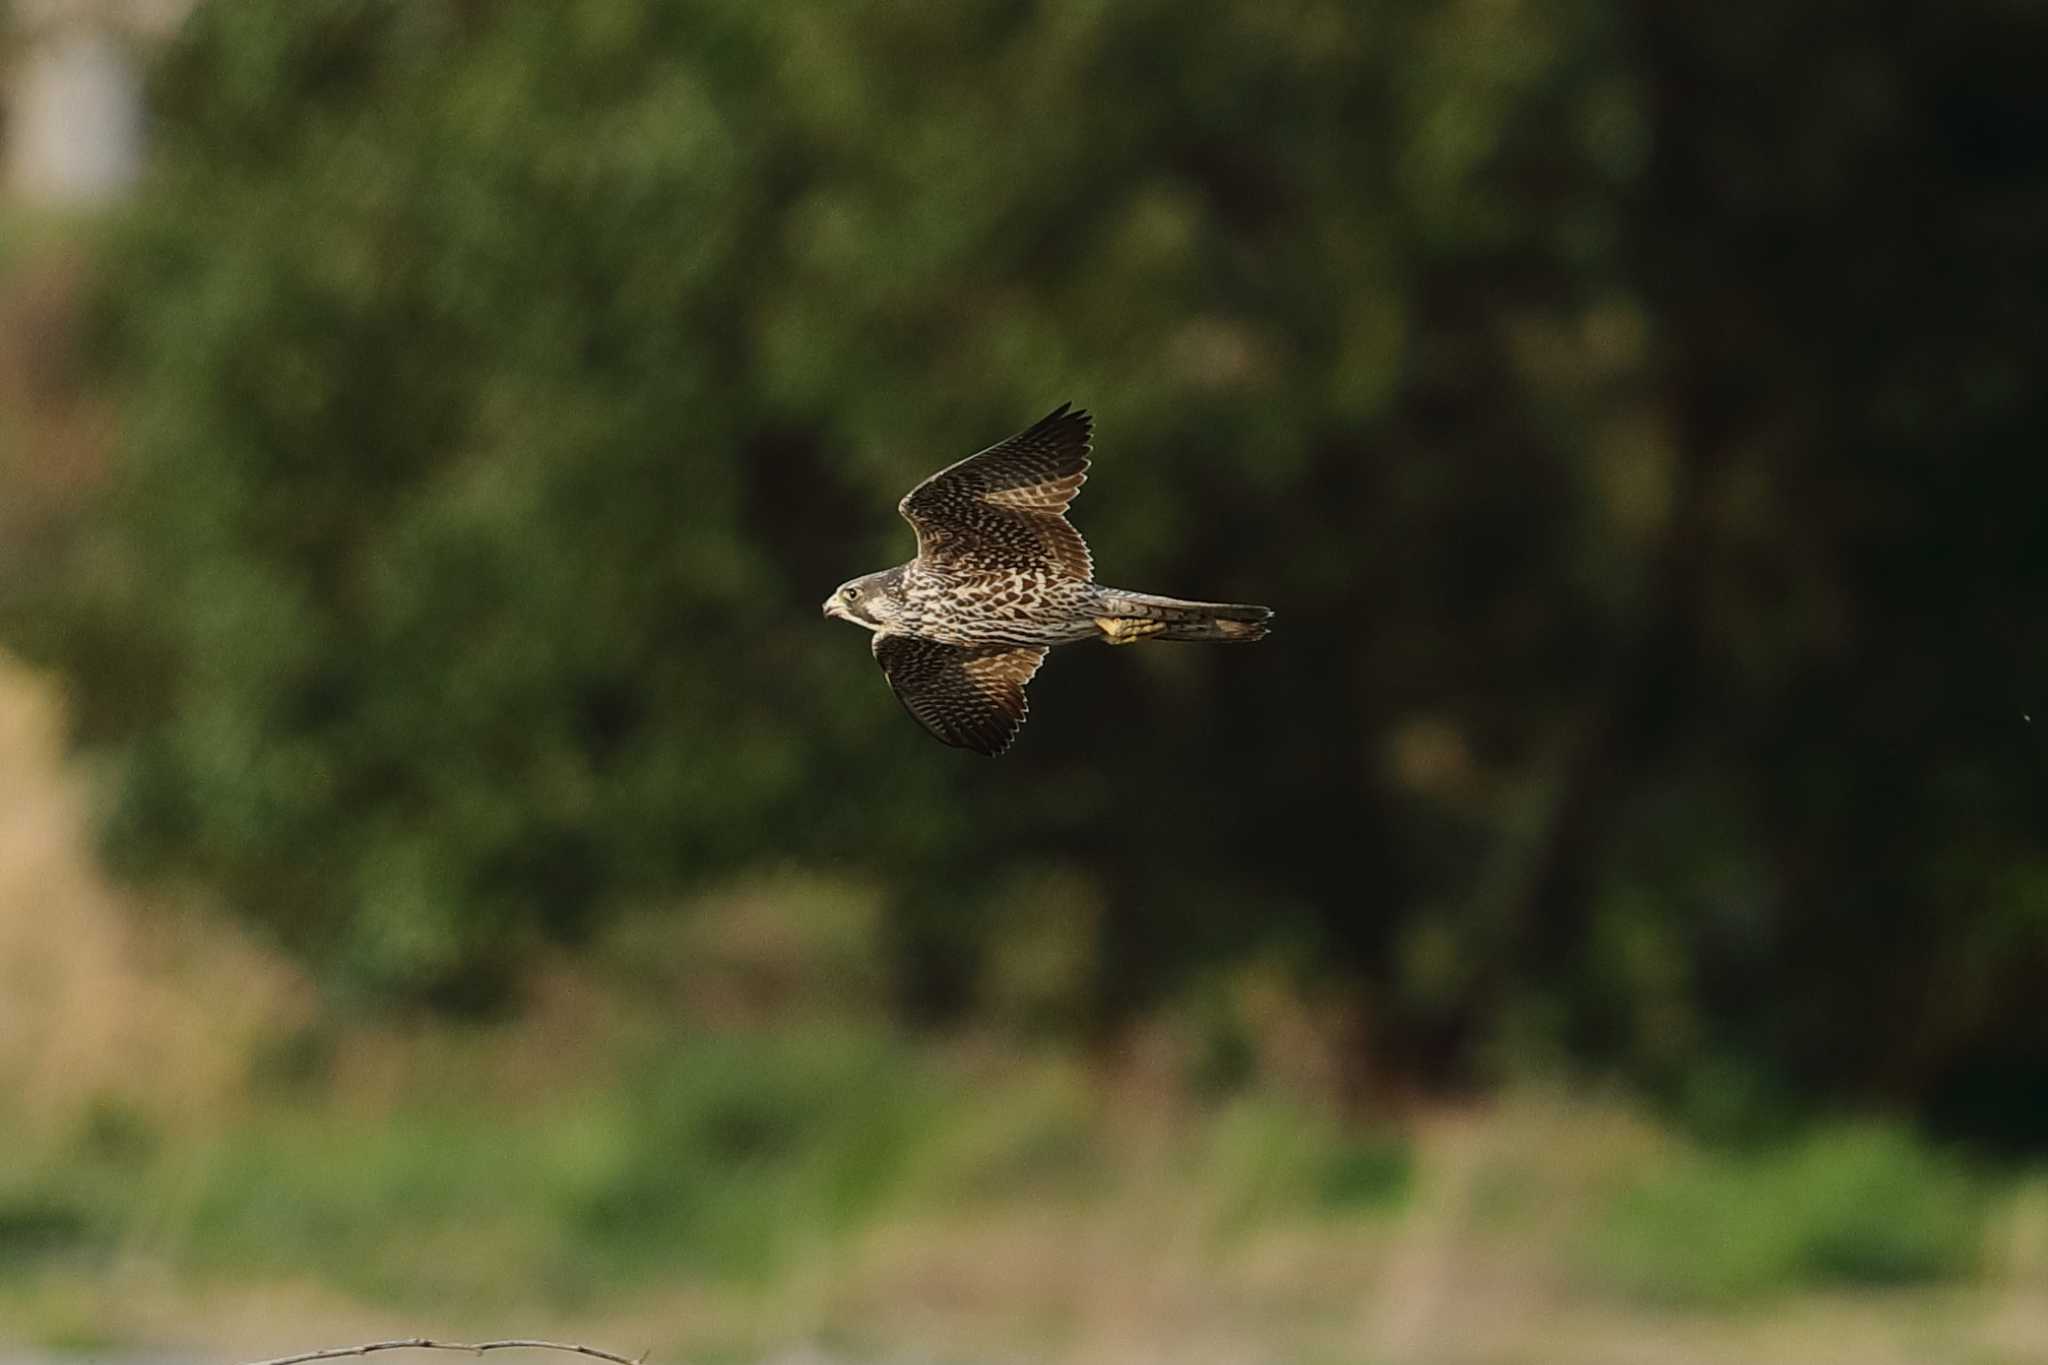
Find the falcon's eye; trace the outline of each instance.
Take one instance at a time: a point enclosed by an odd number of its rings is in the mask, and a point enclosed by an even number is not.
[[[851,587],[845,590],[845,594],[846,600],[850,603],[858,600],[861,595],[861,590],[856,587]]]

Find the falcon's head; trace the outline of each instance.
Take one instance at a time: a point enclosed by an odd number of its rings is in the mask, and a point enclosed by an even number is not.
[[[823,605],[824,616],[848,621],[874,631],[884,631],[897,621],[903,603],[901,589],[902,569],[898,567],[851,580],[839,587]]]

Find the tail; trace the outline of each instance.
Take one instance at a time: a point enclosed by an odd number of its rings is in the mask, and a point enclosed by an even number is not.
[[[1140,627],[1130,633],[1132,637],[1179,641],[1246,643],[1265,638],[1272,612],[1268,607],[1246,604],[1202,602],[1106,588],[1096,607],[1103,617],[1119,622],[1159,623],[1161,628]]]

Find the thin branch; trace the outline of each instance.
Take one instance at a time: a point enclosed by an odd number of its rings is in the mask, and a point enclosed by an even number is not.
[[[473,1343],[447,1342],[416,1337],[325,1349],[250,1363],[250,1365],[296,1365],[394,1350],[442,1350],[480,1354],[495,1350],[518,1349],[544,1350],[576,1354],[620,1365],[644,1365],[645,1356],[629,1357],[589,1346],[528,1339],[497,1340]]]

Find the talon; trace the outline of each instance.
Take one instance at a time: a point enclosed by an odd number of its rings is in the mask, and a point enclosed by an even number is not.
[[[1140,619],[1094,618],[1096,624],[1106,642],[1112,645],[1129,645],[1160,634],[1167,628],[1164,621]]]

